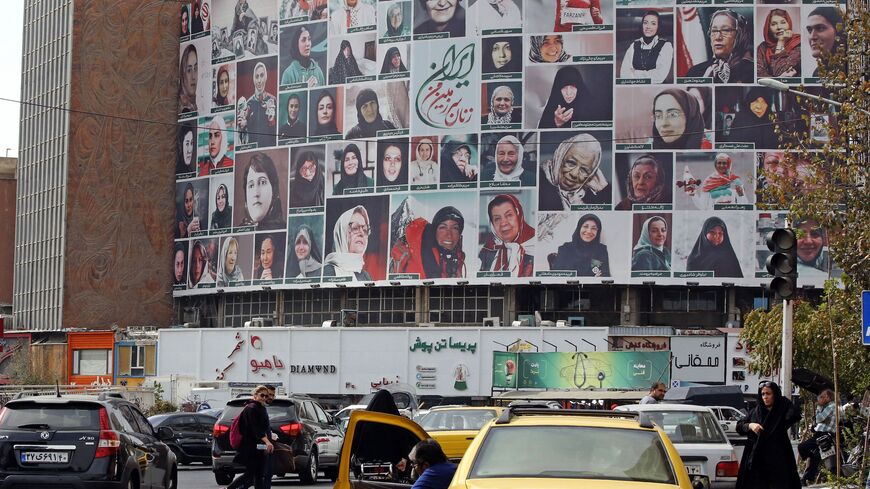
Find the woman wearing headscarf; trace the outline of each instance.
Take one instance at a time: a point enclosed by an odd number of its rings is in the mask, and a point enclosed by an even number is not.
[[[775,149],[779,147],[779,138],[775,131],[776,117],[771,110],[771,92],[761,87],[753,87],[747,92],[742,105],[731,123],[730,130],[727,136],[727,141],[734,142],[753,143],[756,149]]]
[[[472,149],[465,141],[451,139],[446,142],[442,143],[442,149],[440,157],[441,165],[441,171],[440,180],[442,183],[465,182],[473,182],[477,180],[478,172],[472,161]]]
[[[656,159],[654,154],[646,154],[637,158],[632,164],[626,176],[625,185],[626,197],[616,205],[615,210],[632,210],[634,204],[662,203],[669,202],[666,190],[666,173],[662,164]]]
[[[716,204],[744,204],[748,201],[742,181],[739,176],[732,171],[732,157],[726,153],[718,153],[715,158],[714,164],[715,170],[701,182],[700,188],[692,183],[685,184],[682,188],[691,198],[696,208],[700,210],[713,210]]]
[[[227,229],[231,227],[232,223],[232,207],[229,203],[228,187],[224,184],[220,184],[215,193],[215,209],[211,217],[211,229]]]
[[[522,206],[517,197],[509,194],[496,195],[487,207],[491,230],[488,234],[479,253],[479,258],[481,262],[481,271],[508,271],[512,277],[529,277],[533,275],[534,263],[534,247],[535,229],[527,224]]]
[[[479,1],[469,7],[469,16],[473,19],[478,19],[478,30],[485,31],[501,29],[522,28],[522,13],[517,4],[521,4],[523,0],[485,0]]]
[[[794,228],[801,231],[800,235],[797,240],[797,268],[798,276],[803,277],[827,277],[829,269],[831,265],[826,247],[828,243],[825,230],[819,226],[818,222],[810,219],[803,219],[796,222]]]
[[[542,180],[539,195],[539,210],[571,210],[571,205],[611,203],[611,186],[601,168],[602,162],[602,146],[591,134],[580,133],[560,143],[554,152],[553,159],[541,163],[541,172],[546,180]]]
[[[431,278],[460,278],[466,276],[465,261],[465,254],[462,249],[462,234],[464,230],[464,217],[456,207],[448,206],[438,210],[430,223],[423,218],[416,218],[406,226],[404,236],[400,237],[391,250],[391,273],[417,273],[420,279]]]
[[[348,40],[342,40],[340,47],[333,66],[329,70],[329,83],[335,85],[339,85],[347,83],[347,78],[363,76],[363,74],[359,68],[350,44]]]
[[[590,120],[594,113],[590,106],[595,105],[591,92],[585,83],[579,70],[574,66],[564,66],[558,70],[555,76],[548,99],[537,128],[570,128],[574,121]]]
[[[230,81],[230,77],[228,65],[223,65],[219,67],[217,75],[217,90],[213,101],[216,107],[230,105],[234,102],[230,98],[229,93]]]
[[[359,148],[355,143],[350,143],[344,149],[341,156],[340,166],[341,172],[340,180],[335,185],[333,191],[333,195],[342,195],[347,189],[356,188],[370,188],[374,186],[373,180],[364,173],[363,166],[364,162]]]
[[[349,130],[345,138],[352,140],[377,136],[378,131],[383,131],[396,129],[395,125],[391,122],[382,118],[377,94],[374,90],[367,88],[360,90],[356,98],[356,112],[358,124]]]
[[[571,241],[560,245],[557,251],[556,257],[551,267],[554,270],[575,270],[578,277],[610,277],[609,257],[606,245],[600,243],[602,228],[600,219],[592,214],[586,214],[579,219]]]
[[[211,171],[217,168],[230,168],[234,166],[234,161],[227,155],[228,149],[228,138],[231,133],[227,131],[226,124],[223,115],[216,115],[210,122],[207,129],[208,137],[208,157],[201,159],[198,163],[198,176],[210,175]]]
[[[275,165],[271,158],[265,153],[258,152],[253,154],[243,172],[245,185],[245,202],[244,217],[239,226],[255,226],[257,230],[277,229],[286,228],[284,208],[280,200],[280,182]]]
[[[530,40],[529,61],[536,63],[557,63],[568,62],[572,59],[571,55],[564,50],[564,39],[562,35],[547,35],[543,36],[531,36]]]
[[[335,115],[336,107],[335,96],[327,90],[322,90],[318,93],[317,102],[313,108],[315,112],[315,123],[312,132],[312,136],[320,136],[331,135],[341,133],[337,127]]]
[[[386,16],[386,30],[382,37],[387,38],[410,36],[410,29],[404,21],[404,14],[401,2],[398,2],[393,4],[387,9]]]
[[[556,6],[554,32],[571,32],[574,25],[581,25],[604,24],[604,19],[601,14],[601,7],[600,0],[561,0],[553,2]]]
[[[742,278],[743,276],[739,261],[733,249],[727,227],[723,220],[717,217],[710,217],[704,223],[701,231],[688,257],[686,271],[713,271],[715,277],[729,277]]]
[[[536,186],[535,170],[526,170],[523,165],[525,155],[522,143],[514,135],[508,134],[500,138],[492,147],[493,154],[486,157],[491,161],[482,167],[481,182],[519,182],[519,186],[528,187]]]
[[[488,74],[517,73],[522,72],[522,45],[521,38],[507,37],[490,37],[482,39],[483,45],[481,49],[482,72]],[[517,53],[516,56],[512,53]]]
[[[461,4],[463,0],[451,0],[446,8],[442,6],[441,2],[432,2],[429,0],[419,0],[417,8],[419,12],[424,12],[420,17],[427,19],[413,29],[414,34],[443,33],[448,33],[450,38],[460,37],[464,37],[466,34],[465,10]]]
[[[756,53],[757,76],[760,78],[765,77],[793,77],[800,76],[801,70],[801,35],[794,29],[792,20],[788,12],[782,9],[774,8],[768,14],[765,21],[764,40],[758,45]]]
[[[797,489],[801,487],[794,454],[788,432],[789,428],[800,420],[801,414],[791,401],[782,395],[780,387],[774,382],[768,381],[761,383],[758,389],[757,402],[747,415],[737,422],[736,429],[739,434],[748,437],[739,468],[736,489]]]
[[[674,52],[673,45],[668,39],[659,36],[660,28],[660,14],[655,11],[648,11],[643,14],[641,29],[641,37],[631,43],[624,56],[619,76],[623,79],[648,79],[655,84],[663,83],[671,72]]]
[[[195,0],[193,6],[193,16],[191,22],[191,32],[194,34],[202,32],[204,29],[203,22],[201,14],[201,9],[200,0]]]
[[[320,277],[322,257],[320,248],[315,240],[315,235],[312,229],[306,225],[301,225],[295,234],[293,243],[293,247],[289,254],[287,262],[287,278],[301,278]]]
[[[418,185],[431,184],[437,183],[440,171],[438,162],[432,159],[436,152],[435,146],[430,138],[422,138],[416,143],[415,152],[415,159],[410,163],[409,172],[410,183]]]
[[[193,112],[198,110],[197,103],[198,65],[198,54],[194,44],[189,44],[185,48],[180,58],[180,65],[179,72],[181,76],[181,82],[179,88],[179,113]]]
[[[377,165],[378,169],[376,183],[379,187],[399,185],[407,185],[408,181],[408,171],[407,156],[408,140],[379,140],[377,146]]]
[[[753,32],[748,20],[742,15],[728,8],[724,8],[715,12],[711,17],[708,34],[710,46],[713,54],[712,58],[689,69],[685,76],[693,78],[712,78],[714,83],[752,83],[754,79],[755,64],[753,60]]]
[[[231,282],[237,282],[245,279],[238,261],[239,249],[239,245],[238,240],[234,237],[230,237],[225,240],[221,249],[219,265],[217,276],[217,286],[222,287],[229,286]]]
[[[305,137],[307,132],[304,119],[300,117],[301,113],[301,101],[298,94],[292,93],[286,98],[286,122],[279,127],[278,134],[278,139],[280,140]]]
[[[173,261],[173,268],[174,272],[173,277],[173,285],[183,287],[185,286],[187,275],[187,242],[176,242],[174,246]]]
[[[487,115],[482,116],[481,121],[482,124],[493,125],[517,123],[521,122],[521,107],[514,107],[514,94],[510,87],[506,85],[498,85],[492,92],[490,100],[489,110]]]
[[[399,49],[395,46],[389,48],[385,55],[380,74],[400,73],[404,73],[408,71],[407,67],[404,64]]]
[[[295,175],[290,188],[290,207],[296,208],[301,207],[320,206],[324,206],[324,192],[325,180],[323,171],[320,166],[316,155],[310,151],[305,151],[297,157]]]
[[[310,31],[304,26],[300,26],[293,31],[289,45],[290,53],[292,61],[282,74],[280,85],[289,85],[301,83],[306,83],[309,88],[317,86],[321,86],[325,85],[325,81],[323,71],[316,61],[311,58],[312,41]]]
[[[669,271],[671,267],[671,252],[665,245],[667,240],[668,228],[666,220],[660,216],[653,216],[644,222],[639,239],[633,248],[631,271]]]
[[[352,277],[358,281],[371,281],[372,277],[364,268],[364,257],[368,244],[371,227],[368,213],[363,206],[359,205],[344,212],[335,223],[333,231],[333,241],[334,251],[326,256],[324,263],[323,272],[323,277]]]
[[[190,233],[200,231],[199,216],[196,215],[196,202],[195,191],[192,183],[188,182],[185,186],[182,196],[182,202],[178,205],[177,212],[177,221],[175,237],[177,239],[190,237]]]
[[[177,127],[177,142],[176,165],[176,175],[192,173],[196,172],[197,168],[196,163],[196,150],[197,146],[196,135],[196,120],[181,122]]]
[[[684,90],[676,88],[671,88],[660,91],[653,100],[653,136],[652,141],[653,149],[703,149],[711,147],[706,137],[703,117],[698,99]]]

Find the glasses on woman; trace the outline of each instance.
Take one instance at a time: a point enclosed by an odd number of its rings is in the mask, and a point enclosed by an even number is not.
[[[364,224],[350,223],[348,227],[351,234],[357,234],[370,235],[371,228],[367,225]]]
[[[724,37],[731,37],[735,35],[738,29],[730,28],[725,28],[723,29],[709,29],[709,36],[712,38],[718,37],[720,35]]]
[[[676,109],[670,109],[664,112],[660,111],[655,111],[653,115],[654,115],[655,120],[659,121],[663,119],[672,120],[678,119],[684,117],[684,113],[680,110]]]

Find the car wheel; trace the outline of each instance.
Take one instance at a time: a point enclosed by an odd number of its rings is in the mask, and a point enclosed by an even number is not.
[[[139,486],[138,481],[135,476],[131,474],[128,481],[127,488],[130,489],[139,489]]]
[[[319,469],[317,455],[316,451],[312,450],[305,465],[299,475],[301,483],[307,485],[313,484],[316,482]]]
[[[330,467],[323,469],[325,475],[330,481],[334,482],[337,480],[338,476],[338,467]]]
[[[177,466],[172,466],[170,476],[168,483],[166,487],[169,489],[178,489],[178,477]]]
[[[218,485],[228,485],[233,481],[234,477],[234,473],[220,472],[214,472],[215,480]]]

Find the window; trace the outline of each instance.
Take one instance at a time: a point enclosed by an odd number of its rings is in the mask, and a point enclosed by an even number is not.
[[[110,372],[111,350],[107,349],[84,349],[73,351],[73,375],[108,375]]]
[[[290,326],[320,326],[325,320],[339,320],[339,312],[342,307],[341,302],[341,291],[337,289],[317,289],[313,290],[284,290],[284,324]]]
[[[358,310],[358,317],[357,321],[359,325],[384,325],[391,324],[398,325],[406,323],[406,311],[416,311],[416,290],[412,287],[370,288],[371,287],[348,289],[348,308]]]
[[[430,287],[429,307],[430,311],[430,322],[461,324],[482,324],[483,318],[489,316],[489,288],[485,286],[468,286],[458,287]]]
[[[273,318],[276,310],[277,302],[277,293],[271,291],[267,292],[257,292],[234,294],[227,295],[225,310],[224,327],[243,327],[245,322],[250,320],[255,317]]]

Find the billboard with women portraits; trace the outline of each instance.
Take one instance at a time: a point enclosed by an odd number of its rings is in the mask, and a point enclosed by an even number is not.
[[[815,185],[806,163],[786,150],[783,134],[804,132],[819,149],[829,140],[827,125],[837,122],[834,111],[808,113],[795,97],[757,84],[760,78],[775,78],[824,96],[818,77],[819,58],[843,45],[840,11],[835,3],[692,0],[214,0],[179,6],[179,61],[173,281],[174,295],[307,287],[520,283],[638,283],[758,286],[767,282],[765,233],[784,225],[785,211],[770,208],[758,191],[778,184],[786,196]],[[811,221],[799,221],[799,283],[816,286],[839,273],[829,256],[827,231]]]

